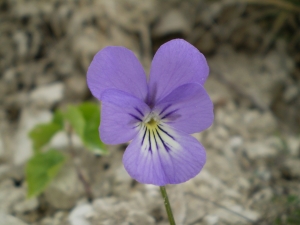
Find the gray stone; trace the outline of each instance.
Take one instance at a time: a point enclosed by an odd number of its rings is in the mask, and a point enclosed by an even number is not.
[[[287,158],[286,160],[285,158],[284,165],[287,169],[291,176],[295,178],[300,178],[300,159],[296,158]]]
[[[134,225],[145,224],[150,225],[155,224],[155,220],[145,211],[132,201],[120,201],[113,197],[106,197],[108,198],[97,199],[93,202],[93,206],[94,212],[90,219],[92,225],[108,225],[113,224],[130,225],[130,224]]]
[[[14,152],[13,161],[15,165],[22,165],[31,157],[33,152],[31,140],[29,139],[28,134],[31,129],[38,124],[43,123],[49,122],[51,119],[52,115],[50,111],[46,110],[40,110],[33,108],[26,108],[22,110],[21,115],[18,131],[15,138],[15,148]]]
[[[18,214],[19,214],[28,212],[33,211],[38,208],[39,203],[37,199],[38,198],[32,198],[28,199],[25,199],[17,204],[15,206],[14,204],[13,211]]]
[[[31,92],[29,96],[29,100],[36,105],[41,106],[39,107],[49,108],[55,104],[56,103],[62,100],[64,96],[64,84],[60,82],[57,82],[55,83],[43,86],[41,86]]]
[[[0,219],[1,225],[27,225],[27,224],[20,220],[15,217],[12,216],[4,213],[0,211]]]
[[[156,25],[154,26],[153,31],[153,35],[156,37],[160,37],[173,33],[181,33],[185,35],[186,35],[190,32],[191,28],[191,24],[187,17],[181,11],[174,9],[173,9],[164,13]]]
[[[280,147],[279,145],[278,147],[279,142],[277,143],[276,144],[277,139],[275,137],[273,138],[269,138],[265,140],[255,141],[247,143],[245,145],[244,149],[246,153],[250,159],[254,159],[263,158],[272,157],[278,154]]]
[[[86,82],[86,77],[82,76],[70,76],[70,77],[66,79],[66,92],[65,94],[66,98],[76,102],[81,101],[86,97],[88,92],[89,92]]]
[[[6,179],[0,183],[0,203],[1,201],[0,208],[0,212],[11,213],[13,209],[13,207],[23,201],[25,201],[24,200],[26,196],[26,192],[24,188],[16,188],[14,185],[12,180],[10,179]]]
[[[69,209],[73,207],[81,196],[82,196],[84,192],[82,184],[79,180],[76,173],[75,169],[71,163],[67,163],[63,168],[50,184],[45,191],[45,197],[48,203],[52,206],[57,209]]]
[[[293,156],[299,156],[300,154],[300,140],[299,136],[288,136],[286,139],[288,147],[289,153]]]
[[[3,144],[2,136],[0,136],[0,160],[4,158],[5,156],[4,143]]]
[[[62,150],[66,151],[69,147],[68,135],[67,134],[65,131],[61,131],[59,132],[58,132],[53,136],[48,145],[48,147]],[[81,140],[78,135],[74,134],[72,134],[72,143],[74,148],[78,149],[83,147],[83,144]]]
[[[283,97],[286,102],[290,102],[291,101],[297,97],[299,93],[299,86],[291,84],[289,86],[288,84],[287,90],[284,92]]]
[[[89,204],[81,204],[83,205],[79,205],[72,210],[70,214],[68,219],[71,224],[72,225],[91,225],[90,220],[89,222],[89,217],[93,215],[93,207]]]
[[[39,222],[33,225],[70,225],[70,223],[68,221],[68,213],[63,211],[57,211],[53,217],[48,217],[44,218]]]

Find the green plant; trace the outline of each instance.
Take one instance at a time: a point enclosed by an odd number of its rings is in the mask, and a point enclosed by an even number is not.
[[[79,105],[69,105],[65,112],[58,110],[54,113],[53,119],[49,123],[39,124],[32,129],[29,133],[29,136],[32,141],[34,150],[34,155],[28,162],[25,170],[28,187],[27,195],[30,197],[36,196],[43,192],[47,186],[56,176],[66,161],[70,158],[74,158],[74,152],[72,144],[72,134],[75,133],[79,136],[85,148],[93,152],[93,153],[102,155],[107,153],[106,147],[100,139],[98,135],[98,128],[100,121],[100,112],[99,107],[97,104],[89,102],[85,102]],[[67,131],[69,142],[68,151],[69,155],[52,148],[47,150],[47,145],[55,134],[61,131]],[[80,180],[83,184],[88,198],[92,197],[87,183],[79,168],[74,164],[77,173]]]

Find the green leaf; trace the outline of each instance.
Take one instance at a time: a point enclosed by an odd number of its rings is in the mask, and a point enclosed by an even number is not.
[[[40,150],[43,146],[49,142],[54,135],[56,133],[62,129],[58,124],[54,123],[48,123],[44,124],[40,124],[36,126],[29,132],[29,136],[31,139],[33,143],[34,151],[36,152],[40,151]]]
[[[83,116],[81,112],[78,107],[70,105],[68,108],[66,113],[65,114],[65,118],[70,124],[76,133],[81,137],[83,137],[84,133],[85,121]]]
[[[43,192],[47,186],[53,179],[57,174],[61,168],[65,161],[65,156],[60,152],[52,149],[44,153],[39,153],[33,156],[27,163],[25,171],[26,175],[26,179],[28,186],[27,196],[30,197],[36,196]]]
[[[64,126],[64,113],[63,115],[62,111],[58,110],[56,110],[53,116],[52,122],[60,126],[61,128],[62,130]]]
[[[98,104],[93,103],[89,102],[84,102],[86,103],[83,103],[78,107],[83,116],[85,123],[84,132],[82,138],[84,144],[87,148],[88,149],[96,153],[101,154],[107,154],[108,152],[104,143],[100,140],[98,128],[100,123],[100,110]]]

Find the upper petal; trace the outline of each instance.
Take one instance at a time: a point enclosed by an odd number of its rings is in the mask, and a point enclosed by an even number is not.
[[[162,122],[166,123],[172,127],[179,130],[184,132],[190,134],[202,131],[210,127],[213,122],[214,118],[213,109],[213,104],[209,96],[203,86],[199,84],[195,83],[189,83],[180,86],[174,90],[157,104],[154,109],[154,112],[161,118]]]
[[[167,126],[162,125],[161,128],[163,131],[159,130],[157,135],[156,131],[144,133],[145,129],[141,129],[138,135],[133,140],[127,148],[123,156],[123,160],[124,166],[129,175],[141,183],[152,184],[160,186],[163,186],[167,184],[176,184],[184,182],[196,176],[202,169],[206,161],[206,155],[204,147],[193,137],[182,132],[171,129]]]
[[[133,53],[133,52],[123,47],[111,46],[103,49],[96,54],[88,69],[87,74],[87,82],[88,86],[92,93],[97,99],[101,100],[101,96],[104,90],[111,88],[119,89],[128,93],[143,100],[145,100],[147,93],[147,85],[146,76],[142,66],[138,60]]]
[[[181,39],[176,39],[166,43],[159,48],[156,53],[153,59],[150,72],[149,89],[149,93],[148,100],[149,104],[154,105],[155,103],[163,98],[173,90],[178,87],[186,83],[192,83],[196,82],[202,85],[204,84],[209,73],[209,68],[205,58],[196,48],[187,42]]]
[[[144,102],[137,98],[125,92],[119,90],[113,89],[108,89],[102,93],[101,121],[100,126],[100,136],[102,141],[107,144],[118,144],[130,141],[136,136],[140,128],[140,124],[143,119],[149,114],[150,110],[148,106]]]

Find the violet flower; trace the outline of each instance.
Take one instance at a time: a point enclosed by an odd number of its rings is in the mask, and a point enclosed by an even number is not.
[[[87,83],[93,95],[102,102],[101,124],[99,130],[102,141],[107,144],[119,144],[132,140],[125,152],[123,158],[124,167],[130,175],[139,182],[161,186],[168,184],[176,184],[184,182],[196,176],[203,167],[206,161],[206,155],[204,147],[190,134],[202,131],[208,128],[213,123],[213,104],[203,86],[209,73],[209,69],[205,57],[194,47],[186,41],[180,39],[176,39],[166,43],[159,48],[152,61],[149,80],[148,80],[141,64],[131,51],[123,47],[106,47],[96,54],[87,72]]]

